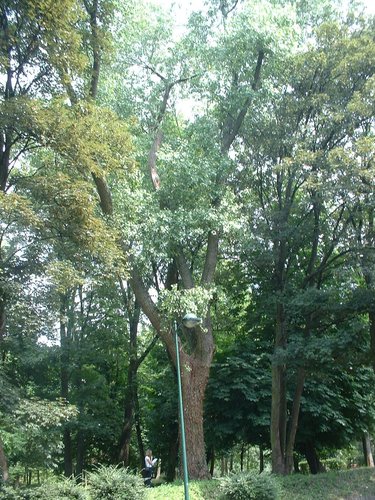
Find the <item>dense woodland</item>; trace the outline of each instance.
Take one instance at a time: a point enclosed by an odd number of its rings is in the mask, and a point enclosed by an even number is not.
[[[269,466],[274,473],[290,474],[306,459],[312,474],[324,470],[323,459],[349,453],[373,467],[371,446],[375,431],[375,196],[374,184],[375,22],[356,2],[329,0],[202,0],[200,9],[191,12],[144,0],[0,0],[0,467],[4,481],[23,470],[53,471],[78,477],[98,464],[122,464],[139,471],[146,447],[152,447],[168,480],[173,480],[180,464],[174,327],[178,329],[189,477],[203,480],[234,467]],[[181,322],[187,312],[202,317],[202,323],[189,331]],[[352,451],[363,444],[364,453]]]

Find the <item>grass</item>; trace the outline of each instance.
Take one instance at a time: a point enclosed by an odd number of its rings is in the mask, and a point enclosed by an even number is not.
[[[359,468],[345,471],[337,471],[316,475],[295,475],[279,478],[280,488],[280,500],[366,500],[375,499],[375,469],[367,468]],[[219,480],[215,479],[209,481],[191,481],[189,484],[189,492],[190,500],[220,500],[219,485]],[[145,496],[145,500],[184,500],[184,486],[182,481],[177,481],[172,484],[166,484],[147,490]]]
[[[329,472],[313,476],[309,475],[306,476],[296,475],[281,478],[282,500],[301,500],[305,499],[324,500],[334,500],[375,499],[375,468],[359,468],[345,471],[341,471]]]
[[[163,484],[154,488],[147,489],[145,497],[146,500],[184,500],[184,485],[182,481],[175,481],[174,483],[168,484]],[[207,481],[189,481],[189,494],[190,500],[209,500],[214,499],[218,500],[219,481],[215,479]]]

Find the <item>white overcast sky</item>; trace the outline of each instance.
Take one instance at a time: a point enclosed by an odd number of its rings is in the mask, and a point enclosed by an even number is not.
[[[172,5],[176,6],[181,13],[182,14],[187,16],[191,11],[201,9],[204,5],[204,1],[202,0],[153,0],[157,3],[164,6],[164,7],[168,8]],[[362,0],[362,2],[365,6],[367,11],[371,14],[375,14],[375,0]],[[183,22],[185,20],[180,20]]]

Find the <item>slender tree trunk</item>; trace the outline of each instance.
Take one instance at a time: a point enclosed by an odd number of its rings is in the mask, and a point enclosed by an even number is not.
[[[0,347],[2,347],[2,343],[4,339],[5,335],[5,325],[6,321],[5,304],[5,295],[1,289],[0,287]]]
[[[139,460],[140,468],[143,469],[145,465],[144,461],[145,455],[145,451],[143,442],[142,431],[139,406],[138,395],[136,395],[135,406],[135,424],[137,440],[138,444],[139,456]]]
[[[272,472],[280,474],[285,474],[286,429],[286,400],[285,377],[285,366],[276,360],[272,366],[272,392],[271,415],[271,437],[272,459]],[[285,348],[286,341],[285,324],[285,316],[282,304],[278,304],[276,314],[275,353]]]
[[[127,384],[127,388],[124,406],[124,421],[119,445],[120,449],[119,457],[125,467],[129,466],[129,459],[131,436],[134,423],[135,406],[136,390],[137,392],[136,380],[137,363],[131,357],[128,369]]]
[[[69,429],[65,428],[63,432],[63,438],[64,460],[64,475],[67,477],[71,477],[73,474],[73,462],[72,443],[71,434]]]
[[[294,448],[296,435],[297,431],[299,414],[302,394],[304,386],[306,373],[303,368],[299,368],[297,372],[297,381],[292,410],[290,418],[289,425],[287,440],[286,457],[286,468],[285,466],[286,473],[290,474],[292,472],[294,465]]]
[[[171,433],[171,438],[169,442],[169,449],[166,467],[165,471],[166,477],[167,482],[172,482],[175,480],[178,457],[179,443],[178,437],[177,426],[176,427],[176,431]]]
[[[5,454],[3,444],[1,438],[0,439],[0,469],[2,476],[2,478],[3,482],[7,482],[9,478],[9,474],[8,467],[7,459]]]
[[[122,431],[119,444],[120,451],[119,456],[125,467],[129,466],[131,437],[134,423],[137,395],[137,372],[141,362],[146,356],[146,352],[141,359],[137,359],[137,343],[138,327],[140,315],[140,309],[137,302],[133,300],[135,298],[130,296],[130,287],[124,288],[122,281],[120,281],[124,302],[129,318],[129,364],[127,374],[126,392],[124,406],[124,418]]]
[[[213,477],[214,473],[215,463],[215,448],[213,447],[212,446],[208,454],[208,461],[207,459],[210,468],[209,469],[211,477]]]
[[[319,457],[314,446],[311,442],[307,442],[304,446],[304,453],[310,469],[311,474],[317,474],[325,471],[325,469],[322,463],[320,462]]]
[[[372,365],[374,373],[375,373],[375,312],[372,311],[368,313],[369,320],[370,338],[370,353]]]
[[[69,329],[67,324],[68,320],[67,316],[68,302],[68,296],[62,294],[60,297],[60,353],[61,351],[60,360],[60,373],[61,397],[68,401],[69,397],[69,371],[70,349],[70,345],[71,341],[70,336]],[[73,467],[72,463],[73,459],[71,434],[69,428],[65,427],[63,434],[64,458],[64,475],[67,477],[71,477],[73,473]]]
[[[228,473],[228,458],[225,456],[224,455],[221,459],[221,476],[227,475]]]
[[[362,437],[363,450],[364,454],[365,463],[367,467],[374,467],[374,461],[371,446],[371,440],[369,435],[366,431]]]
[[[245,450],[245,445],[246,444],[242,443],[240,455],[240,469],[242,473],[244,469],[244,459],[246,448]]]
[[[263,447],[261,444],[259,447],[259,471],[261,474],[264,470],[264,452]]]
[[[75,474],[79,480],[80,482],[84,468],[85,443],[84,434],[84,433],[82,429],[80,429],[77,434],[77,446],[76,455],[77,459],[76,468]]]

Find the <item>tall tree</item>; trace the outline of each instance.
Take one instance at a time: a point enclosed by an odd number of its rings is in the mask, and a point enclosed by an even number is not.
[[[182,326],[178,326],[180,334],[179,347],[181,361],[189,476],[196,478],[209,477],[206,463],[203,428],[203,401],[214,349],[214,343],[210,310],[214,286],[220,239],[223,235],[224,220],[228,220],[226,204],[232,202],[226,183],[232,167],[229,152],[260,88],[262,70],[269,41],[266,34],[257,35],[254,22],[254,31],[247,31],[250,15],[250,8],[237,23],[228,24],[208,50],[202,47],[208,36],[207,26],[200,18],[194,18],[190,35],[169,55],[164,56],[154,36],[149,46],[143,42],[141,61],[143,68],[157,83],[154,87],[160,93],[159,104],[150,109],[151,118],[145,125],[149,133],[149,147],[147,155],[142,156],[153,193],[147,187],[143,192],[143,205],[135,222],[138,226],[138,238],[124,239],[124,249],[131,263],[131,284],[139,304],[165,345],[174,366],[176,361],[173,324],[176,319],[179,324],[185,312],[197,312],[204,318],[202,324],[189,332]],[[170,106],[171,98],[182,85],[189,85],[196,94],[203,94],[215,111],[214,115],[200,118],[190,126],[178,129],[173,124]],[[243,42],[242,58],[232,61],[229,53],[242,36]],[[201,70],[193,71],[194,64],[199,67],[210,58],[214,64],[212,71],[200,77]],[[193,49],[198,36],[201,46],[199,53]],[[150,289],[158,293],[159,300],[154,302]],[[186,64],[187,56],[191,56],[192,64]],[[167,154],[170,148],[179,154]],[[142,248],[142,256],[138,256],[137,248]],[[202,171],[202,161],[207,169]],[[163,131],[166,136],[162,144]],[[283,18],[281,24],[288,22]],[[273,22],[278,23],[275,15]]]
[[[299,363],[293,403],[288,411],[287,383],[290,360],[287,354],[289,342],[293,342],[292,334],[299,330],[306,343],[319,324],[320,319],[313,307],[297,313],[287,304],[295,292],[310,299],[323,288],[333,269],[340,264],[351,249],[347,237],[351,218],[353,193],[350,189],[345,171],[347,163],[339,171],[336,167],[335,157],[358,138],[369,116],[354,109],[354,103],[373,77],[373,46],[371,42],[371,25],[359,30],[344,24],[327,23],[317,30],[316,46],[291,59],[290,66],[294,68],[285,81],[284,92],[274,94],[272,111],[266,103],[262,113],[253,120],[248,137],[244,136],[248,156],[244,169],[255,163],[255,169],[249,171],[249,183],[256,198],[251,224],[254,231],[253,250],[262,249],[260,253],[255,252],[256,266],[264,272],[263,293],[267,293],[274,312],[275,325],[272,394],[271,436],[273,472],[290,473],[293,465],[293,454],[300,404],[306,373],[303,361]],[[266,129],[273,130],[271,138]],[[341,71],[346,63],[347,71]],[[353,79],[352,74],[361,75]],[[257,138],[254,143],[254,131]]]

